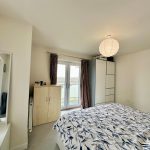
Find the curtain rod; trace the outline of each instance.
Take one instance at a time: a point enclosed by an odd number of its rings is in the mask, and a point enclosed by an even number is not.
[[[65,54],[60,54],[56,53],[59,57],[60,56],[65,56],[73,58],[80,59],[80,60],[85,59],[89,60],[91,58],[86,58],[74,56]],[[55,52],[46,51],[48,52],[46,53],[55,53]]]

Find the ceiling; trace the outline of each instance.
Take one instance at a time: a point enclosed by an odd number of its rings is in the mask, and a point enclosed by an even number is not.
[[[110,34],[120,42],[120,48],[119,52],[120,54],[142,50],[150,48],[150,0],[0,0],[0,14],[8,16],[22,20],[27,22],[33,25],[33,43],[37,45],[53,48],[69,50],[70,51],[84,54],[93,55],[98,54],[98,50],[100,42],[107,34]]]

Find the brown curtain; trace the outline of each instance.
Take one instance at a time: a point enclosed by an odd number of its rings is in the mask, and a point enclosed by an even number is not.
[[[87,60],[81,60],[81,103],[83,108],[87,108],[90,107],[90,102],[91,104],[90,99],[90,94],[89,79],[89,71],[88,73],[89,61]]]
[[[57,54],[51,53],[50,56],[50,80],[52,85],[55,85],[57,82],[57,70],[58,58]]]

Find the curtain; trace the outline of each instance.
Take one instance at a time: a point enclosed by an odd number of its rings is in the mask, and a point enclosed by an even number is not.
[[[52,85],[55,85],[57,82],[57,69],[58,59],[58,55],[53,53],[51,53],[50,56],[50,81]]]
[[[89,73],[88,69],[89,65],[89,61],[87,60],[81,60],[81,103],[83,108],[87,108],[90,107],[90,102],[91,104],[90,98],[90,94],[89,79]]]

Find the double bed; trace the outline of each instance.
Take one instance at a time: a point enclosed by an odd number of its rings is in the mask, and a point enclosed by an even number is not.
[[[60,117],[55,124],[54,128],[58,134],[58,144],[61,150],[150,150],[150,114],[141,112],[130,107],[115,103],[109,104],[103,104],[93,107],[76,111],[71,112]]]

